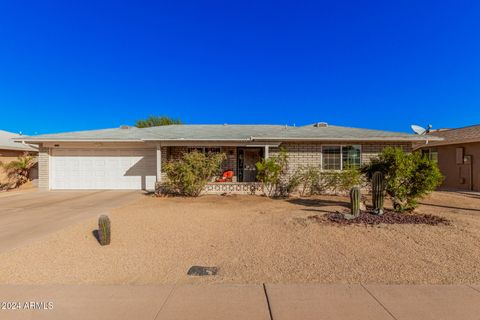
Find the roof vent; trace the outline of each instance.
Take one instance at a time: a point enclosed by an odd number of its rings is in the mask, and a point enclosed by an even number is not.
[[[318,122],[314,124],[314,127],[328,127],[328,123],[326,122]]]
[[[120,129],[130,129],[130,126],[126,125],[122,125],[121,124]]]

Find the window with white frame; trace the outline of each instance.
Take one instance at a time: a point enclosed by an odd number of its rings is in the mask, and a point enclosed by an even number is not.
[[[341,170],[341,146],[323,146],[322,151],[322,166],[323,170]]]
[[[342,146],[338,145],[327,145],[322,147],[322,170],[343,170],[349,168],[359,168],[361,164],[361,145],[346,145]]]

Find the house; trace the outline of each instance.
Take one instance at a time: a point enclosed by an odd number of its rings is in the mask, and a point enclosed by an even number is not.
[[[224,152],[227,157],[222,169],[234,171],[233,183],[216,184],[207,191],[247,191],[248,185],[256,180],[255,162],[279,152],[281,146],[289,152],[289,170],[293,171],[301,165],[314,165],[326,170],[341,170],[348,165],[357,166],[367,162],[388,146],[399,147],[411,152],[413,142],[442,139],[440,138],[392,132],[334,126],[323,123],[317,124],[299,127],[275,125],[175,125],[145,128],[125,126],[113,129],[73,132],[26,137],[17,140],[39,145],[39,187],[43,189],[154,189],[155,183],[165,178],[162,167],[166,162],[180,158],[183,153],[195,150],[202,152]]]
[[[15,139],[20,139],[21,135],[1,130],[0,131],[0,162],[4,163],[8,163],[15,160],[24,153],[37,154],[37,149],[33,146],[12,141]],[[8,181],[6,174],[2,168],[0,168],[0,184]],[[31,175],[36,176],[35,172],[32,172]]]
[[[421,144],[415,145],[415,149],[421,150],[421,152],[436,160],[441,171],[445,178],[442,184],[442,188],[467,190],[472,191],[480,191],[480,125],[474,125],[455,129],[444,129],[432,131],[427,135],[444,138],[444,141],[434,141],[430,140],[428,144]]]

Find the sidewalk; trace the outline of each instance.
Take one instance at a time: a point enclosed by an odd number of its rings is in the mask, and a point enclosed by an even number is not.
[[[430,320],[447,319],[480,320],[480,286],[466,286],[454,285],[444,286],[422,285],[330,285],[308,284],[294,285],[276,284],[264,285],[182,285],[136,286],[54,285],[44,286],[0,285],[0,302],[20,302],[23,308],[27,302],[45,303],[46,310],[3,310],[4,305],[0,305],[0,319],[133,319],[137,320],[170,319],[183,319],[210,320],[219,319],[276,320],[343,319],[400,320],[415,319]],[[53,302],[53,308],[48,310],[48,302]]]

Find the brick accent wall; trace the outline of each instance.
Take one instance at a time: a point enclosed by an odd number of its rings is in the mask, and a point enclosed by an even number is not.
[[[400,142],[396,143],[363,143],[362,146],[362,164],[366,164],[370,162],[371,159],[375,157],[380,153],[387,147],[392,147],[401,148],[406,152],[412,152],[412,143],[407,143],[409,142],[403,143]]]
[[[320,166],[322,159],[322,144],[318,143],[307,143],[298,142],[294,143],[285,143],[281,144],[280,148],[276,148],[270,148],[270,156],[277,156],[281,147],[287,150],[289,159],[288,167],[288,171],[291,173],[295,172],[295,170],[302,166]]]
[[[288,169],[289,173],[293,173],[299,166],[321,166],[322,160],[322,145],[361,145],[361,160],[362,164],[366,164],[370,162],[371,159],[381,153],[384,148],[389,147],[396,147],[401,148],[406,152],[412,152],[412,144],[408,142],[380,143],[376,142],[366,142],[362,143],[356,142],[345,142],[336,142],[320,143],[296,142],[282,143],[279,148],[270,148],[270,156],[278,155],[280,148],[285,148],[288,153],[289,159],[289,165]]]
[[[41,147],[39,148],[38,163],[38,171],[39,183],[38,185],[39,189],[48,190],[49,188],[49,148]]]

